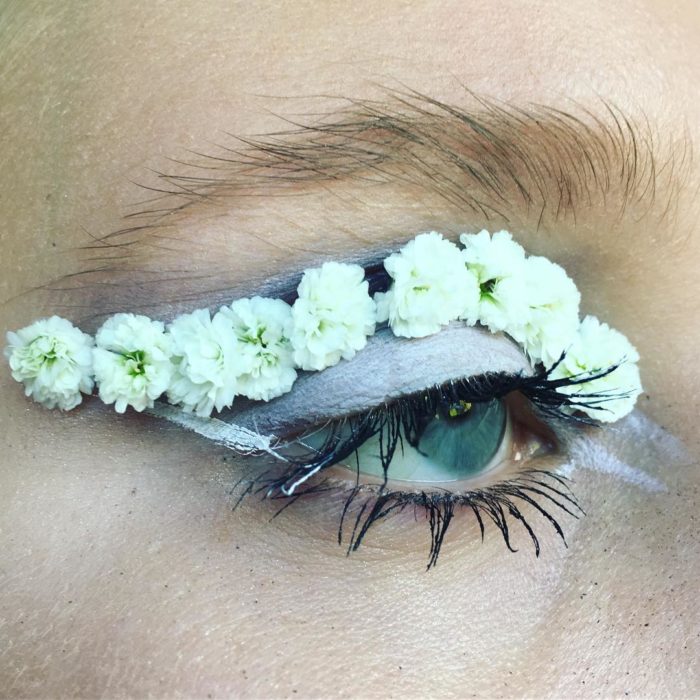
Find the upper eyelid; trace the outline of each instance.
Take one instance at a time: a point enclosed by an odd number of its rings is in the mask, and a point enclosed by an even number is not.
[[[299,377],[293,391],[265,404],[240,401],[221,418],[259,433],[283,436],[291,432],[375,407],[387,401],[451,381],[490,373],[529,374],[533,370],[521,349],[506,336],[461,324],[452,324],[433,336],[409,340],[396,337],[385,327],[369,338],[367,346],[353,358],[320,372],[306,373]]]

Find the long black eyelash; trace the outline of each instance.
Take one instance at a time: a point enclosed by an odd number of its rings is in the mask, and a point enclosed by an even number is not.
[[[617,365],[595,372],[557,379],[550,377],[558,363],[548,370],[542,370],[530,376],[493,373],[453,381],[378,406],[364,412],[348,416],[323,426],[326,434],[322,447],[305,450],[303,436],[293,443],[298,448],[296,454],[289,456],[289,469],[269,486],[270,495],[277,493],[291,497],[299,486],[320,472],[350,457],[360,445],[375,435],[379,436],[380,458],[386,483],[389,466],[397,448],[402,449],[404,440],[415,446],[420,431],[418,420],[422,416],[435,414],[440,406],[458,401],[477,402],[502,398],[517,390],[530,400],[542,413],[569,421],[597,425],[596,421],[570,411],[581,406],[603,410],[605,401],[623,396],[622,392],[576,392],[564,394],[557,390],[563,387],[574,387],[607,375],[616,369]]]
[[[442,404],[461,400],[474,402],[501,398],[514,391],[520,391],[542,412],[570,421],[597,424],[568,410],[583,406],[604,410],[605,401],[623,396],[621,392],[575,392],[563,394],[557,390],[563,387],[574,387],[612,373],[618,366],[563,379],[553,379],[551,375],[556,365],[548,371],[543,370],[531,376],[491,374],[451,382],[380,406],[363,413],[347,417],[327,425],[328,435],[322,446],[290,460],[290,467],[280,476],[263,475],[247,481],[237,502],[252,493],[273,500],[285,500],[273,518],[300,499],[331,491],[345,491],[345,500],[338,526],[338,541],[341,545],[349,530],[347,554],[359,548],[372,526],[390,516],[412,509],[416,518],[422,512],[429,525],[431,542],[427,569],[435,566],[456,510],[466,508],[474,514],[483,541],[487,522],[495,525],[509,550],[516,551],[511,540],[511,524],[517,523],[526,531],[538,557],[541,549],[539,539],[525,514],[528,509],[546,520],[566,546],[565,534],[554,513],[565,514],[577,518],[584,514],[565,478],[547,471],[531,469],[522,471],[515,477],[490,486],[461,493],[446,491],[386,491],[385,487],[390,463],[397,448],[402,448],[404,439],[414,445],[418,433],[417,416],[431,414]],[[317,483],[308,483],[308,478],[347,458],[365,441],[379,433],[380,453],[385,479],[381,486],[360,485],[358,461],[355,486],[349,490],[322,479]]]
[[[485,520],[493,523],[500,532],[507,547],[512,552],[518,551],[512,546],[509,516],[524,528],[533,545],[536,556],[540,554],[541,549],[539,540],[528,520],[515,502],[519,500],[533,508],[549,522],[567,547],[563,529],[555,518],[542,503],[552,506],[576,518],[584,513],[563,477],[541,470],[527,470],[512,479],[487,487],[459,494],[449,493],[403,492],[379,493],[371,495],[361,506],[356,514],[348,547],[348,554],[358,549],[371,526],[389,515],[413,508],[415,518],[422,510],[429,524],[431,541],[427,569],[436,565],[448,529],[457,508],[467,508],[471,510],[479,526],[482,542],[485,534]],[[359,487],[354,489],[347,499],[339,527],[339,544],[342,543],[344,521],[354,500],[361,491]]]
[[[429,525],[430,543],[427,566],[428,570],[436,565],[449,527],[457,509],[467,509],[472,513],[479,527],[482,542],[489,522],[493,524],[500,533],[509,551],[514,552],[512,525],[517,524],[526,532],[538,558],[541,551],[540,540],[522,508],[523,503],[549,523],[564,545],[568,547],[563,529],[554,513],[565,514],[577,519],[585,513],[573,494],[565,477],[540,469],[523,470],[515,477],[490,486],[461,493],[432,492],[385,491],[381,488],[356,484],[352,489],[331,484],[326,479],[315,485],[307,485],[292,496],[270,491],[270,485],[275,482],[262,477],[248,481],[235,506],[248,494],[257,494],[272,500],[283,500],[284,504],[277,510],[273,518],[278,516],[299,499],[330,492],[343,492],[345,499],[338,527],[338,544],[342,545],[347,537],[347,555],[359,548],[372,527],[388,517],[411,509],[416,520],[422,515]]]

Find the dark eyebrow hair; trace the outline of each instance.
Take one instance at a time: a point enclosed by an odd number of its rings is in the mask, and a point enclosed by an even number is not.
[[[601,99],[596,111],[572,101],[569,111],[534,103],[523,107],[491,100],[467,91],[472,107],[457,107],[420,93],[389,91],[383,100],[342,99],[342,106],[308,123],[287,121],[291,128],[257,138],[235,137],[238,147],[220,145],[215,153],[196,153],[198,161],[175,161],[200,174],[157,173],[160,186],[146,186],[156,197],[130,217],[140,220],[138,226],[127,226],[106,237],[116,237],[156,225],[196,204],[212,199],[273,195],[349,179],[370,184],[401,182],[429,190],[449,203],[488,220],[497,218],[507,223],[524,208],[537,214],[538,225],[547,216],[554,221],[575,215],[579,209],[615,196],[621,217],[628,208],[641,205],[650,210],[656,205],[665,216],[676,199],[692,159],[692,145],[686,130],[663,139],[644,115],[634,120],[613,104]]]
[[[489,99],[465,90],[466,107],[454,106],[417,92],[388,90],[380,100],[342,99],[336,108],[302,121],[286,120],[286,129],[254,138],[228,136],[234,145],[219,145],[210,153],[192,153],[189,160],[176,160],[178,172],[156,172],[156,184],[142,185],[151,195],[126,217],[126,226],[93,240],[82,249],[88,253],[77,272],[45,287],[66,291],[65,283],[83,286],[91,279],[116,287],[144,242],[157,243],[163,228],[176,224],[180,217],[213,204],[234,206],[244,198],[301,195],[340,183],[354,182],[361,186],[401,183],[430,193],[468,216],[505,225],[526,213],[535,227],[569,218],[575,223],[580,213],[595,208],[621,220],[627,213],[637,220],[653,212],[660,218],[671,216],[692,162],[692,145],[686,128],[662,137],[645,116],[633,118],[602,98],[593,109],[571,101],[567,110],[540,104],[516,105]],[[149,286],[171,281],[155,274],[141,284]]]

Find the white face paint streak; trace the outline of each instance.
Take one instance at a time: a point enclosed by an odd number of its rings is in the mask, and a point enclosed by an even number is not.
[[[151,415],[165,419],[179,426],[196,433],[218,444],[233,450],[239,454],[248,455],[268,454],[279,460],[286,461],[273,447],[277,441],[275,437],[271,435],[266,436],[238,425],[227,423],[216,418],[201,418],[195,415],[184,412],[180,408],[157,402],[154,407],[145,411]]]
[[[569,476],[577,469],[584,469],[610,475],[651,492],[668,491],[667,486],[662,480],[649,473],[649,469],[665,467],[693,461],[680,441],[640,412],[635,411],[619,423],[592,433],[569,436],[565,443],[570,460],[557,471],[565,476]]]
[[[623,422],[624,426],[629,432],[629,438],[652,441],[657,445],[658,451],[666,453],[667,457],[677,462],[686,462],[692,458],[683,442],[636,409]]]
[[[570,462],[557,471],[568,477],[577,468],[586,469],[615,476],[626,482],[640,487],[650,492],[659,492],[667,490],[666,486],[659,480],[647,474],[643,471],[620,460],[605,447],[593,438],[586,436],[570,446]]]

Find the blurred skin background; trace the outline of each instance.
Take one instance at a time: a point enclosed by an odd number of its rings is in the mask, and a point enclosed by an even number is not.
[[[365,250],[389,250],[429,227],[449,233],[506,226],[501,219],[471,213],[427,190],[389,182],[380,188],[344,182],[306,187],[295,196],[233,197],[212,210],[194,206],[164,229],[123,237],[127,249],[109,248],[99,239],[132,224],[124,218],[155,194],[134,183],[161,188],[158,172],[190,173],[182,163],[233,139],[279,131],[337,109],[338,98],[385,99],[387,89],[411,89],[466,109],[478,94],[524,107],[533,103],[603,111],[607,101],[655,134],[659,189],[644,216],[611,198],[588,201],[581,216],[539,217],[525,208],[506,223],[526,249],[562,263],[581,289],[584,307],[629,335],[642,356],[644,413],[684,442],[689,454],[662,453],[640,434],[625,445],[630,462],[666,484],[655,494],[594,471],[575,474],[577,495],[590,515],[566,524],[569,549],[545,533],[539,560],[523,540],[518,554],[510,554],[494,532],[481,544],[472,519],[456,521],[436,570],[425,573],[427,532],[409,518],[389,520],[350,558],[336,542],[336,520],[318,503],[302,505],[270,523],[274,508],[251,499],[232,512],[231,488],[242,468],[227,452],[178,429],[132,413],[121,417],[95,400],[69,415],[45,411],[27,401],[3,362],[0,372],[0,684],[4,696],[130,695],[279,697],[392,696],[689,696],[697,693],[698,441],[695,423],[700,386],[697,364],[700,245],[696,200],[700,174],[691,153],[699,138],[700,8],[695,1],[579,2],[206,2],[0,2],[0,253],[0,329],[8,331],[54,311],[93,331],[101,313],[138,310],[167,320],[178,312],[257,292],[264,280]]]

